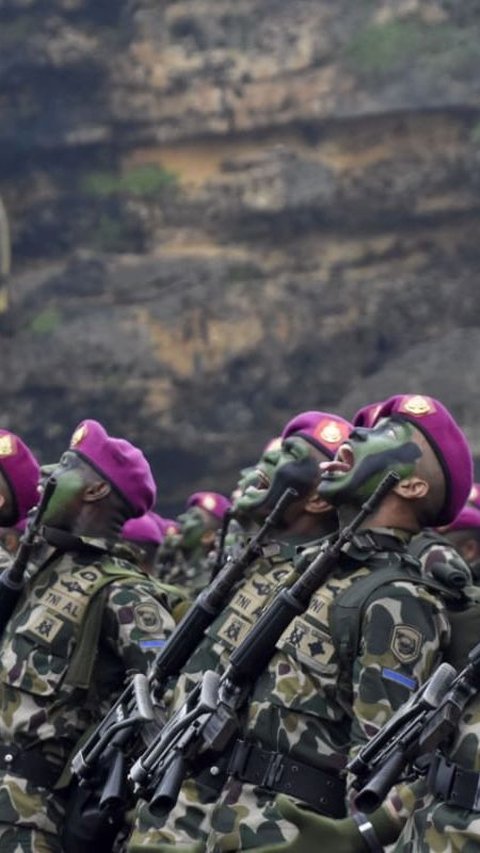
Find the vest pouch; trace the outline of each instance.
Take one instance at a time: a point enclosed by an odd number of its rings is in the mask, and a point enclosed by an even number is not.
[[[74,626],[65,619],[46,610],[43,605],[33,607],[29,612],[27,620],[19,624],[20,619],[15,619],[14,623],[9,626],[3,653],[0,657],[0,679],[3,683],[34,695],[47,696],[57,691],[68,669],[75,642]],[[23,612],[20,617],[26,617]]]

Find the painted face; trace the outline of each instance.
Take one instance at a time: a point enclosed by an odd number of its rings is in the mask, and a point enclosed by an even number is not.
[[[67,530],[71,529],[72,520],[78,512],[81,494],[86,485],[85,470],[85,464],[75,452],[67,451],[62,456],[60,460],[56,465],[48,466],[48,475],[54,476],[56,480],[56,486],[49,501],[43,517],[43,522],[47,525]],[[43,483],[49,478],[45,477]]]
[[[202,507],[194,506],[189,508],[182,514],[178,516],[177,520],[180,526],[181,545],[185,550],[192,551],[196,550],[201,544],[203,534],[209,529],[208,524],[207,517]]]
[[[320,464],[322,475],[318,491],[320,495],[334,505],[351,504],[359,504],[369,497],[383,478],[388,472],[396,471],[402,480],[413,473],[417,461],[422,455],[421,449],[414,441],[414,430],[411,424],[391,418],[380,419],[373,429],[354,428],[347,441],[339,448],[333,461]]]
[[[247,485],[243,495],[237,502],[237,506],[247,515],[258,520],[265,518],[284,492],[289,486],[294,487],[302,497],[314,488],[319,475],[318,462],[313,459],[311,453],[311,445],[300,436],[294,435],[283,440],[279,449],[268,453],[260,461],[255,470],[255,480]]]
[[[256,465],[242,470],[240,479],[237,484],[238,494],[234,496],[232,509],[234,513],[237,512],[244,516],[250,516],[251,512],[260,504],[264,501],[266,492],[270,486],[274,471],[278,462],[281,451],[281,444],[275,448],[265,450]]]

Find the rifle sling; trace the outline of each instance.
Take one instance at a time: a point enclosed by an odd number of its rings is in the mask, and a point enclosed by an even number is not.
[[[295,760],[284,754],[265,750],[248,741],[237,740],[233,749],[228,769],[228,774],[239,780],[276,793],[285,793],[300,800],[318,812],[332,818],[345,817],[345,781],[333,767],[328,771]]]
[[[446,759],[441,753],[437,752],[432,759],[427,779],[427,787],[438,799],[450,806],[475,812],[480,811],[480,772],[466,769]]]

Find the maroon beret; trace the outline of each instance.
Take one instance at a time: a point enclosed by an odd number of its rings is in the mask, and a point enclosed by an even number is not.
[[[457,530],[480,529],[480,509],[472,506],[466,505],[449,525],[442,527],[442,533],[446,533]]]
[[[357,411],[353,417],[352,422],[354,426],[369,428],[372,427],[376,420],[378,412],[383,404],[381,403],[378,402],[366,405]]]
[[[333,459],[337,450],[347,439],[353,427],[350,423],[340,416],[320,411],[307,411],[297,415],[287,423],[281,435],[283,440],[292,435],[298,435],[319,449],[331,459]]]
[[[421,395],[395,395],[383,402],[376,415],[375,422],[382,418],[393,417],[410,422],[423,433],[437,456],[445,477],[446,485],[446,494],[445,503],[436,521],[436,525],[447,525],[456,517],[466,502],[472,486],[473,476],[473,462],[471,452],[464,434],[446,407],[436,399]]]
[[[213,492],[198,492],[191,495],[188,499],[186,504],[186,508],[197,506],[202,508],[217,518],[222,519],[226,512],[231,506],[231,501],[221,494]]]
[[[136,542],[147,542],[160,545],[164,537],[162,532],[154,516],[154,513],[147,512],[142,516],[128,519],[124,524],[121,531],[121,538]]]
[[[156,485],[149,464],[141,451],[125,439],[110,437],[103,426],[95,420],[88,419],[81,422],[73,433],[69,447],[110,482],[130,506],[133,516],[138,517],[151,509],[156,500]]]
[[[13,498],[14,510],[12,525],[26,517],[30,509],[38,503],[39,497],[38,487],[40,475],[40,468],[38,463],[31,451],[17,435],[5,429],[0,429],[0,469],[8,484]]]

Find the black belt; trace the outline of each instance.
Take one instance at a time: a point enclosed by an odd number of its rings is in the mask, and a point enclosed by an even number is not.
[[[432,760],[427,779],[427,787],[437,798],[449,805],[476,812],[480,811],[480,773],[472,770],[468,770],[444,758],[441,754],[437,753]]]
[[[251,742],[238,740],[234,746],[227,773],[240,780],[277,793],[285,793],[294,797],[309,805],[318,812],[334,818],[345,817],[345,781],[335,769],[330,772],[292,759],[278,752],[270,752],[262,749]]]
[[[0,772],[8,772],[19,776],[31,782],[33,785],[44,788],[53,788],[61,775],[62,770],[61,766],[56,766],[49,762],[39,750],[32,749],[30,750],[26,749],[22,750],[16,745],[6,745],[2,744],[0,747]]]

